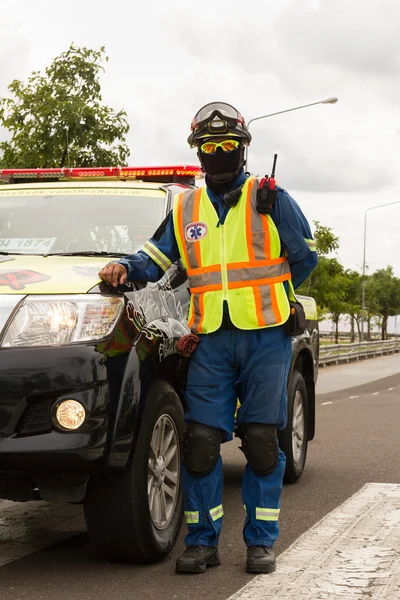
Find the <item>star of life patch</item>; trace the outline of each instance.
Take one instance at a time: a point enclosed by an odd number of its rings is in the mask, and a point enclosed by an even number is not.
[[[208,234],[208,229],[207,225],[203,222],[192,222],[185,227],[185,237],[186,241],[191,242],[195,242],[205,238]]]

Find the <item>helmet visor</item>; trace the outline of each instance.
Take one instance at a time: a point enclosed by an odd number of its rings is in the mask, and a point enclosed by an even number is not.
[[[204,106],[199,110],[193,119],[192,124],[192,130],[204,123],[211,120],[216,116],[218,116],[224,120],[244,123],[244,120],[241,114],[232,106],[226,103],[218,102],[211,103]]]

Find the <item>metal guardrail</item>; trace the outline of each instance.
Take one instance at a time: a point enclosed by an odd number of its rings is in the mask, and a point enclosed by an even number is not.
[[[340,363],[386,355],[400,352],[400,339],[394,340],[374,341],[358,343],[332,344],[325,344],[321,343],[319,353],[319,365],[324,366],[331,364],[340,364]],[[399,371],[400,369],[400,358],[399,360]]]

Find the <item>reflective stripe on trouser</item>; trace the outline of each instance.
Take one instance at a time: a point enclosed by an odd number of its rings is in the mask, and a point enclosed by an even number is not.
[[[184,512],[186,523],[190,524],[191,523],[198,523],[199,521],[199,512],[197,511],[186,511]]]
[[[256,507],[256,511],[255,515],[257,520],[274,521],[278,521],[279,517],[280,509],[275,509],[259,507]]]
[[[281,490],[286,461],[285,455],[280,449],[278,464],[275,470],[269,476],[258,476],[247,464],[242,484],[242,495],[246,510],[243,534],[244,540],[247,546],[258,545],[272,547],[279,535],[279,524],[278,520]],[[218,509],[208,509],[210,505],[222,498],[222,460],[220,456],[218,462],[212,472],[204,478],[191,477],[183,463],[182,468],[182,482],[185,494],[185,506],[199,506],[199,511],[185,511],[186,522],[189,532],[185,538],[185,545],[196,545],[217,546],[222,528],[223,514],[222,506]],[[258,506],[268,501],[268,506],[276,508],[263,509]],[[186,515],[200,515],[193,518]]]
[[[246,513],[243,534],[244,539],[247,546],[258,545],[269,547],[273,546],[279,534],[279,524],[280,498],[283,478],[286,462],[286,458],[283,452],[279,449],[279,458],[277,467],[271,474],[265,477],[256,475],[249,465],[246,466],[242,487],[242,496],[243,502],[246,508]],[[268,508],[261,507],[268,505]]]
[[[187,524],[199,523],[199,511],[184,511],[185,519]],[[208,511],[213,522],[218,519],[222,518],[223,514],[223,509],[222,504]]]
[[[234,417],[238,395],[242,403],[237,414],[237,422],[260,422],[275,424],[280,430],[286,426],[287,398],[287,376],[291,358],[291,339],[284,331],[283,326],[252,331],[232,330],[220,330],[215,333],[202,336],[190,363],[186,391],[188,409],[185,415],[186,421],[196,421],[223,430],[225,440],[233,439]],[[243,534],[247,545],[273,546],[279,532],[279,526],[276,516],[279,509],[285,462],[285,455],[280,450],[278,465],[269,476],[259,476],[247,464],[242,484],[243,503],[247,509]],[[213,519],[222,513],[222,497],[223,485],[222,460],[220,456],[215,467],[205,478],[192,477],[183,463],[182,470],[182,482],[185,499],[185,511],[199,513],[199,522],[188,522],[189,533],[184,540],[187,545],[217,546],[222,526],[222,518]],[[266,517],[274,516],[276,520],[261,518]]]
[[[224,514],[222,504],[210,510],[210,515],[213,521],[215,521],[218,519],[222,518],[223,514]]]
[[[186,521],[189,532],[185,538],[185,543],[187,546],[194,545],[217,546],[222,526],[223,517],[222,502],[222,487],[223,483],[222,464],[221,456],[219,458],[217,464],[211,473],[205,477],[201,478],[194,477],[188,472],[184,463],[182,463],[182,484],[184,492],[184,506],[185,512],[193,512],[194,506],[199,516],[198,521],[190,520]]]
[[[280,509],[276,509],[256,507],[256,520],[278,521],[279,519]],[[246,505],[244,505],[244,509],[247,516],[247,510]]]

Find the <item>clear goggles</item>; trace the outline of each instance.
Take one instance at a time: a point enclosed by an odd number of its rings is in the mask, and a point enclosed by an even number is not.
[[[193,119],[191,126],[192,130],[197,128],[206,123],[213,123],[217,130],[219,121],[215,117],[217,117],[223,122],[227,121],[231,123],[238,123],[245,124],[242,115],[232,106],[226,103],[217,102],[211,103],[204,106],[199,110]]]

